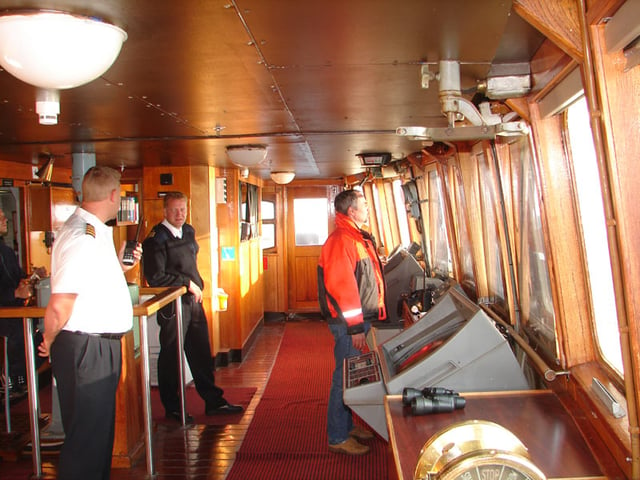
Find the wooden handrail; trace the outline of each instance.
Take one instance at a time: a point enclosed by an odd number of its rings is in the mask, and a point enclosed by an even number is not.
[[[18,307],[0,307],[0,318],[39,318],[44,317],[45,308],[41,307],[29,306],[22,306]]]
[[[139,289],[139,295],[155,295],[141,304],[133,305],[133,316],[150,315],[156,312],[161,308],[187,292],[186,286],[178,287],[143,287]],[[15,307],[0,307],[0,318],[43,318],[46,308],[34,306],[17,306]]]
[[[525,352],[536,368],[544,377],[549,382],[554,381],[558,375],[565,375],[569,373],[565,371],[556,371],[549,367],[543,359],[531,347],[511,326],[503,320],[489,308],[485,305],[480,305],[481,308],[496,322],[505,328],[509,334],[523,350]]]
[[[141,287],[139,290],[139,295],[153,295],[155,296],[139,305],[134,305],[133,312],[135,316],[140,316],[144,315],[148,316],[156,312],[161,308],[180,297],[187,292],[186,287],[182,286],[178,287]]]

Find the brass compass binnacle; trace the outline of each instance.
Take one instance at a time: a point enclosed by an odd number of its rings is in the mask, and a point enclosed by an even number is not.
[[[526,448],[516,436],[504,427],[492,422],[477,420],[473,420],[452,425],[440,431],[431,437],[422,448],[414,476],[414,480],[545,480],[547,478],[532,461]]]

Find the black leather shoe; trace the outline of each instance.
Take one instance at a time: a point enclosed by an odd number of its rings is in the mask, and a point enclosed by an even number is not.
[[[243,407],[239,405],[235,405],[225,402],[224,404],[213,407],[207,407],[205,410],[205,415],[210,416],[224,414],[232,414],[239,413],[244,411]]]
[[[176,411],[165,412],[165,418],[171,420],[175,420],[180,423],[182,422],[182,418],[181,413],[182,412]],[[187,413],[186,416],[186,423],[192,423],[193,421],[193,417]]]

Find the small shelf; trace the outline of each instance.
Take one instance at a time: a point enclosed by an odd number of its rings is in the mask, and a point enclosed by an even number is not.
[[[117,217],[117,225],[134,225],[138,223],[140,216],[140,212],[139,197],[136,186],[132,185],[122,185],[123,194],[120,198],[120,208]]]

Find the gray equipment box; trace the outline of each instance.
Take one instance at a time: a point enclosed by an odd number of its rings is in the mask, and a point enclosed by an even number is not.
[[[345,360],[344,402],[381,436],[388,440],[386,424],[381,424],[380,419],[384,419],[383,398],[385,394],[401,394],[404,388],[444,387],[459,392],[526,390],[530,388],[522,371],[507,341],[495,326],[493,321],[476,305],[455,289],[450,289],[418,322],[377,347],[376,351]],[[377,372],[376,376],[368,375],[363,382],[361,372],[352,367],[373,362],[377,365],[366,365],[369,369]]]

